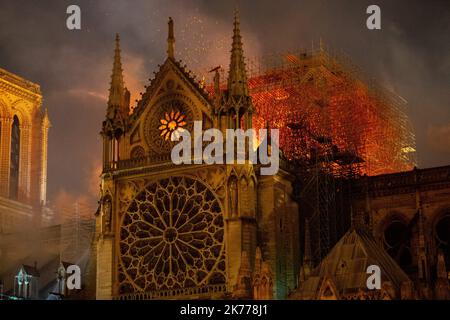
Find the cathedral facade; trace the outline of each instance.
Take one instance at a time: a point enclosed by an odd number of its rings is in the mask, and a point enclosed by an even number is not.
[[[129,93],[124,85],[120,56],[119,41],[117,37],[112,78],[106,118],[102,126],[103,148],[103,170],[101,188],[101,209],[97,218],[97,299],[212,298],[285,298],[288,292],[295,287],[299,259],[297,210],[292,195],[290,176],[281,170],[275,176],[260,176],[257,165],[247,161],[243,164],[173,165],[170,156],[172,147],[171,134],[178,128],[192,130],[194,121],[202,121],[203,129],[214,128],[221,130],[252,128],[252,114],[254,110],[248,88],[238,17],[235,20],[227,91],[222,92],[218,87],[219,76],[217,72],[215,98],[211,99],[206,91],[174,56],[174,37],[173,20],[169,21],[167,58],[144,93],[136,108],[130,114]]]
[[[252,123],[256,111],[249,91],[239,21],[235,16],[229,71],[225,90],[221,85],[219,72],[215,69],[213,92],[206,91],[182,62],[175,59],[174,48],[175,42],[173,20],[168,20],[167,57],[131,112],[130,94],[124,84],[118,35],[116,45],[107,110],[101,133],[103,140],[103,165],[100,206],[96,216],[96,299],[431,299],[449,299],[449,257],[450,173],[448,167],[418,170],[372,177],[354,176],[344,181],[332,180],[335,191],[331,200],[323,193],[331,187],[331,180],[324,174],[325,187],[309,182],[298,169],[298,163],[288,161],[281,153],[279,171],[274,175],[261,175],[261,164],[248,161],[242,164],[190,164],[176,165],[171,161],[172,135],[179,129],[193,131],[195,121],[201,121],[204,129],[248,129],[256,126]],[[366,284],[367,268],[373,264],[381,268],[382,290],[371,291]],[[317,189],[318,207],[307,207],[298,186],[304,184]],[[309,212],[320,222],[310,229]],[[335,215],[333,219],[322,219],[322,212]],[[339,222],[341,232],[331,232]]]

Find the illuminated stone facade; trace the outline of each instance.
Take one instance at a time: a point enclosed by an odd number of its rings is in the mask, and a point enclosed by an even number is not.
[[[169,155],[174,144],[168,137],[179,127],[192,131],[194,121],[202,121],[204,129],[213,127],[223,131],[228,128],[251,128],[253,106],[248,91],[238,17],[235,18],[228,88],[225,92],[218,92],[214,101],[200,84],[194,80],[193,75],[174,58],[174,44],[173,21],[169,20],[168,57],[131,113],[129,103],[129,91],[124,87],[118,36],[116,40],[116,48],[107,115],[102,127],[103,147],[103,170],[101,188],[101,208],[97,217],[97,299],[218,298],[285,298],[289,290],[295,287],[299,261],[297,208],[291,196],[292,190],[289,176],[282,170],[275,176],[260,176],[256,164],[174,165]]]
[[[118,36],[116,46],[106,117],[101,130],[103,141],[103,167],[100,204],[96,217],[96,299],[286,299],[377,299],[426,298],[445,299],[449,297],[448,270],[449,251],[450,175],[448,167],[371,177],[352,176],[343,182],[333,180],[335,198],[325,205],[344,204],[341,210],[330,210],[335,216],[313,230],[309,229],[308,212],[302,209],[302,196],[297,184],[302,182],[315,188],[316,207],[310,208],[317,220],[326,195],[320,192],[330,191],[329,185],[324,190],[300,175],[306,172],[312,177],[314,170],[302,171],[282,155],[278,174],[270,176],[261,175],[258,164],[175,165],[171,160],[170,152],[175,143],[170,138],[179,127],[191,131],[194,121],[202,121],[204,129],[246,129],[254,127],[252,123],[255,110],[249,91],[238,19],[235,18],[229,73],[225,91],[221,86],[219,71],[215,70],[213,93],[206,91],[187,68],[175,59],[173,21],[169,19],[168,56],[131,112],[130,95],[124,84]],[[372,264],[379,265],[382,270],[383,289],[371,292],[366,286],[366,267]],[[324,228],[329,230],[326,250],[310,250],[321,243]],[[338,213],[342,215],[343,229],[331,235]]]
[[[39,223],[48,218],[45,207],[46,201],[47,175],[47,159],[48,131],[50,124],[47,111],[42,108],[42,98],[40,86],[0,68],[0,230],[4,232],[11,232],[26,221],[34,220]]]

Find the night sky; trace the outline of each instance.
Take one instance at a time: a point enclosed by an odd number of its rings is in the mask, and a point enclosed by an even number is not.
[[[105,110],[112,65],[115,32],[121,35],[122,59],[127,87],[131,90],[134,102],[156,69],[165,60],[168,16],[175,20],[176,57],[183,60],[200,77],[205,71],[220,64],[227,67],[231,42],[233,11],[237,5],[241,16],[241,26],[246,56],[252,57],[299,48],[309,48],[321,38],[326,45],[337,51],[343,50],[360,68],[409,102],[409,115],[415,128],[420,168],[450,164],[450,1],[317,1],[257,0],[253,1],[133,0],[126,1],[0,0],[0,67],[40,84],[52,124],[49,136],[48,187],[50,200],[54,203],[80,201],[95,204],[99,188],[99,172],[102,148],[99,134]],[[71,4],[79,4],[82,14],[82,30],[70,32],[66,27],[66,8]],[[374,3],[381,7],[382,30],[372,32],[366,28],[366,7]]]

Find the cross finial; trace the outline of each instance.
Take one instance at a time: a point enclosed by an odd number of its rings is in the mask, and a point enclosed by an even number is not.
[[[168,46],[167,53],[169,58],[174,59],[174,48],[175,44],[174,29],[174,23],[172,18],[170,17],[169,16],[168,27],[168,37],[167,42],[168,40]]]
[[[246,74],[242,41],[240,30],[239,13],[236,8],[234,16],[234,23],[231,54],[229,73],[228,82],[228,89],[231,95],[238,96],[244,96],[248,95],[247,79]]]

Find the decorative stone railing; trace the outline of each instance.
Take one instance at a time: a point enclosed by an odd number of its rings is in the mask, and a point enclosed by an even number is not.
[[[195,287],[178,289],[165,290],[153,291],[138,293],[124,294],[113,297],[113,300],[150,300],[154,299],[158,300],[165,299],[171,299],[183,297],[187,298],[192,297],[198,298],[211,296],[214,295],[226,294],[226,286],[224,283],[219,285],[211,285],[199,287]]]
[[[141,167],[148,166],[155,164],[167,162],[171,161],[170,154],[165,155],[161,155],[141,157],[140,158],[126,159],[112,162],[104,168],[104,172],[109,172],[117,170],[121,170]]]

